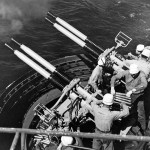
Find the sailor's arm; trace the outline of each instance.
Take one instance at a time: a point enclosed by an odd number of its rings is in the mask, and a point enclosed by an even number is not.
[[[102,103],[102,100],[99,100],[94,97],[92,97],[85,100],[82,100],[81,102],[81,106],[84,107],[85,107],[90,111],[94,110],[92,108],[92,107],[98,104]]]
[[[135,87],[132,91],[133,95],[134,94],[140,93],[144,91],[148,84],[146,77],[144,74],[144,72],[141,77],[141,84]]]
[[[129,115],[129,108],[126,104],[122,104],[122,110],[120,111],[115,111],[113,112],[115,117],[114,120],[117,120],[123,117],[125,117]]]
[[[119,79],[120,79],[125,76],[127,72],[125,71],[123,71],[119,73],[113,76],[112,75],[111,81],[110,85],[111,83],[111,94],[115,95],[113,94],[115,94],[115,90],[114,85],[115,87],[115,81]]]
[[[126,71],[123,71],[119,73],[113,76],[112,75],[111,82],[111,87],[114,87],[115,83],[116,80],[120,79],[126,75]]]
[[[132,54],[133,53],[128,53],[128,57],[129,55],[130,59],[134,59],[137,60],[138,58],[139,57]]]
[[[98,65],[97,65],[92,72],[92,73],[89,79],[88,84],[92,86],[94,89],[94,90],[98,90],[98,83],[101,78],[102,80],[102,67]]]
[[[126,59],[125,58],[124,62],[128,67],[132,64],[137,62],[137,60],[133,59],[132,60]]]

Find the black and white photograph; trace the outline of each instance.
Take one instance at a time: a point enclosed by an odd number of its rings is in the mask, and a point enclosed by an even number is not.
[[[0,106],[0,150],[150,150],[150,46],[150,0],[0,0]]]

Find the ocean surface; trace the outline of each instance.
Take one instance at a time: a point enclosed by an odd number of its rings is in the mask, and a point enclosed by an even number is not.
[[[87,53],[81,47],[64,35],[54,28],[52,24],[51,24],[45,20],[48,11],[52,12],[56,17],[59,17],[75,27],[76,28],[83,33],[88,36],[88,38],[96,44],[104,49],[109,48],[116,45],[114,39],[118,32],[121,31],[128,35],[132,40],[128,47],[119,49],[118,53],[123,54],[130,52],[134,53],[137,44],[150,45],[150,0],[0,0],[0,93],[12,82],[25,73],[31,68],[14,55],[12,50],[11,50],[5,46],[5,42],[9,45],[14,49],[20,50],[18,45],[11,41],[11,38],[13,38],[20,43],[25,45],[29,47],[44,58],[49,61],[65,56],[77,54],[82,53]],[[54,21],[53,17],[48,17],[50,18]]]

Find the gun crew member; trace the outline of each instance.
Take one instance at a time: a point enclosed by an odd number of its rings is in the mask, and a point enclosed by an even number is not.
[[[108,86],[110,86],[110,79],[113,73],[114,73],[114,69],[116,71],[122,71],[122,69],[118,66],[113,63],[109,55],[108,57],[104,58],[106,57],[100,57],[98,61],[98,65],[96,66],[92,72],[92,73],[89,79],[88,84],[89,85],[93,88],[94,92],[100,91],[98,90],[100,89],[104,89],[105,92],[103,93],[107,93]]]
[[[147,127],[147,123],[144,122],[148,122],[149,122],[150,118],[149,116],[150,112],[149,107],[150,107],[149,96],[150,86],[150,82],[149,84],[148,82],[148,87],[145,89],[144,94],[140,99],[139,103],[138,104],[138,108],[142,111],[137,112],[139,113],[139,118],[141,121],[139,122],[143,122],[141,124],[144,131]],[[146,46],[145,48],[138,59],[136,60],[127,60],[124,62],[128,65],[132,63],[134,63],[138,65],[139,69],[143,71],[145,74],[148,81],[149,82],[150,80],[150,64],[149,60],[150,56],[150,51],[149,46]],[[145,120],[146,118],[146,121]],[[148,127],[149,129],[149,126]]]
[[[128,66],[134,63],[135,65],[136,63],[139,69],[140,70],[144,72],[148,81],[150,74],[150,62],[149,64],[150,50],[146,48],[145,48],[142,53],[141,53],[139,58],[136,60],[126,60],[124,61]]]
[[[92,73],[89,79],[88,84],[92,86],[94,90],[94,91],[98,91],[99,90],[99,86],[103,81],[103,76],[102,78],[103,72],[103,68],[105,64],[105,60],[106,61],[104,57],[103,57],[99,59],[98,64],[94,69],[92,72]]]
[[[120,78],[125,77],[126,95],[127,97],[131,97],[131,101],[132,105],[131,111],[130,113],[135,120],[138,120],[134,118],[138,118],[137,115],[139,115],[139,121],[140,121],[141,125],[143,125],[143,128],[145,128],[145,121],[145,117],[143,113],[143,110],[140,103],[138,107],[138,103],[141,97],[144,93],[144,91],[147,86],[147,81],[146,76],[144,72],[139,70],[138,66],[135,64],[131,64],[129,70],[124,71],[117,74],[113,76],[112,75],[111,82],[111,93],[114,94],[115,94],[115,87],[114,89],[115,81],[118,79],[122,79]],[[144,122],[144,123],[141,123],[142,122]]]
[[[118,111],[111,111],[110,108],[112,106],[113,102],[113,95],[109,93],[105,94],[101,103],[97,104],[97,102],[93,101],[92,100],[91,105],[88,104],[91,108],[93,113],[96,127],[95,130],[96,133],[102,134],[107,133],[105,134],[111,133],[111,130],[113,123],[114,120],[117,120],[123,117],[125,117],[129,115],[129,111],[128,106],[127,106],[124,104],[122,104],[122,110]],[[109,140],[99,139],[93,139],[93,145],[92,147],[97,150],[103,149],[104,150],[112,150],[114,149],[113,144],[113,142]],[[87,105],[87,101],[86,104]],[[88,108],[90,108],[89,106]],[[90,101],[89,102],[90,104]]]
[[[136,52],[137,56],[136,56],[131,53],[128,53],[128,58],[131,59],[138,59],[143,51],[145,47],[144,46],[143,44],[138,44],[140,45],[137,45],[135,54]]]
[[[132,103],[142,94],[143,94],[144,89],[147,87],[147,83],[146,76],[144,72],[139,70],[138,66],[135,64],[131,64],[129,70],[123,71],[113,76],[112,75],[111,82],[111,94],[115,95],[115,91],[114,84],[115,86],[115,81],[124,77],[125,77],[126,87],[126,92],[127,90],[126,96],[131,97],[132,101]]]

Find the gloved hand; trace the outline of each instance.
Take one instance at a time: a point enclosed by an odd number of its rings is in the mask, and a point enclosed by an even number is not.
[[[118,53],[116,51],[112,51],[111,54],[111,55],[115,55],[114,56]]]
[[[111,87],[111,94],[114,95],[115,94],[115,90],[114,87]]]
[[[98,94],[101,95],[102,91],[98,89],[96,89],[96,93],[95,91],[96,95]]]
[[[132,91],[133,90],[131,90],[127,92],[126,95],[127,97],[131,97]]]
[[[132,56],[132,55],[131,51],[129,54],[128,52],[128,56]]]
[[[136,90],[137,89],[132,89],[132,92],[135,92]]]
[[[101,77],[103,76],[99,77],[98,82],[97,80],[99,86],[100,85],[103,83],[103,77]]]

